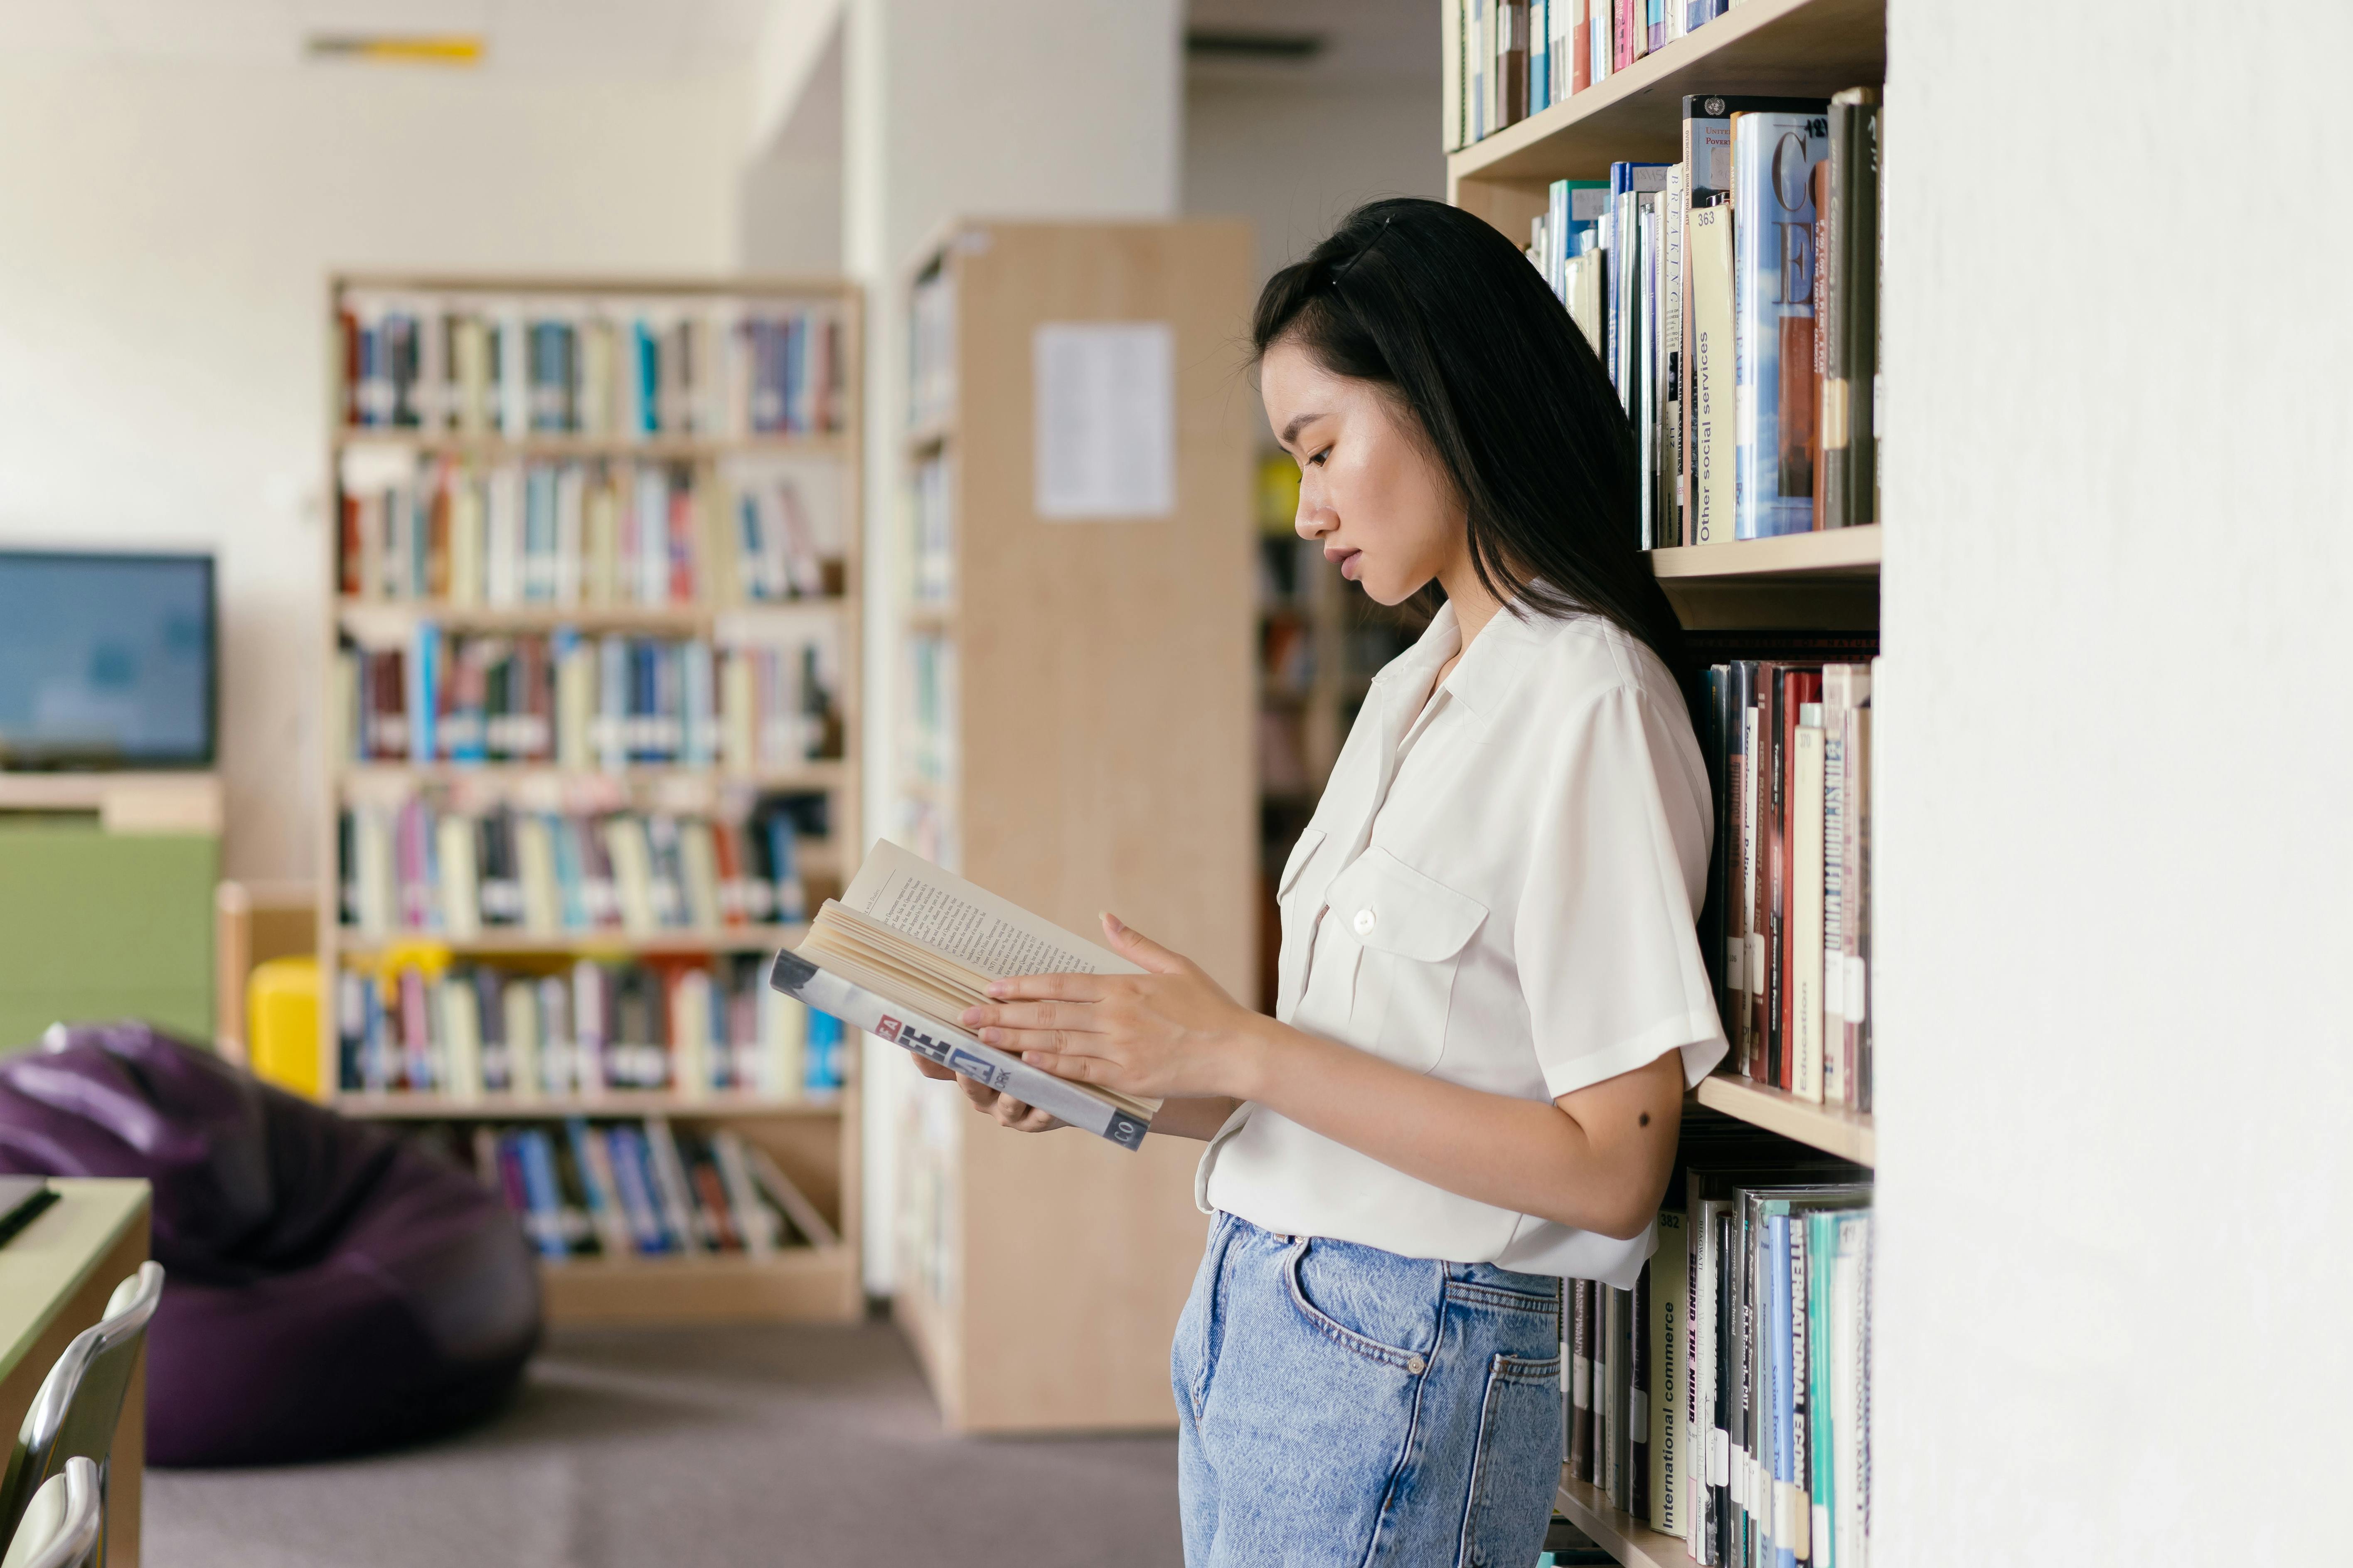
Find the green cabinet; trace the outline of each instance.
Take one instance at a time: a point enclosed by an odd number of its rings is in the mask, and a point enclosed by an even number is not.
[[[213,907],[220,840],[209,834],[105,832],[90,818],[0,815],[0,1053],[28,1047],[52,1021],[142,1017],[194,1041],[210,1043],[214,1031]]]

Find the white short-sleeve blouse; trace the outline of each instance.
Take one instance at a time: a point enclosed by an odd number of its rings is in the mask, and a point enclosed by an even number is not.
[[[1432,678],[1461,643],[1451,605],[1378,677],[1278,886],[1282,934],[1277,1017],[1440,1079],[1500,1094],[1548,1101],[1680,1051],[1687,1086],[1709,1073],[1727,1049],[1695,932],[1713,832],[1710,785],[1685,708],[1664,665],[1641,642],[1600,620],[1498,614],[1433,695]],[[1653,1238],[1616,1239],[1464,1198],[1403,1173],[1255,1104],[1244,1103],[1208,1145],[1197,1175],[1197,1199],[1278,1233],[1327,1237],[1422,1257],[1632,1285]]]

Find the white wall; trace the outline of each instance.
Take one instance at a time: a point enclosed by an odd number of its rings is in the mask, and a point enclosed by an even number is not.
[[[1879,710],[1879,976],[1878,1562],[1897,1564],[2343,1562],[2344,1529],[2330,1507],[2352,1462],[2353,1360],[2342,1327],[2353,1291],[2353,1034],[2344,996],[2353,858],[2342,647],[2353,590],[2353,518],[2341,471],[2353,440],[2353,318],[2343,289],[2353,223],[2340,196],[2342,62],[2353,57],[2353,12],[2337,0],[2291,0],[2232,47],[2211,35],[2212,9],[2183,0],[1902,0],[1890,6],[1885,651]]]
[[[243,877],[305,877],[313,871],[314,720],[324,626],[325,276],[331,268],[709,273],[731,265],[744,93],[736,76],[665,81],[575,81],[424,70],[246,66],[188,60],[162,64],[13,66],[0,76],[0,541],[170,542],[219,552],[224,634],[223,757],[230,792],[227,869]]]
[[[1311,85],[1260,80],[1192,80],[1187,87],[1182,205],[1187,216],[1240,216],[1252,221],[1256,234],[1259,282],[1314,247],[1356,205],[1380,196],[1445,197],[1445,165],[1439,141],[1440,93],[1435,68],[1410,81]]]

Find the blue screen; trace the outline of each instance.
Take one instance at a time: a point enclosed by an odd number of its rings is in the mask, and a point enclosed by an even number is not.
[[[107,555],[0,552],[0,766],[205,764],[212,759],[214,623],[211,558],[206,556]]]

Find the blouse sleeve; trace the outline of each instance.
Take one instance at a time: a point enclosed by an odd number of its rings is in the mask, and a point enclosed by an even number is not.
[[[1683,711],[1667,712],[1638,688],[1609,689],[1569,724],[1551,759],[1553,779],[1533,838],[1528,872],[1516,913],[1514,948],[1537,1056],[1550,1093],[1556,1099],[1646,1065],[1670,1050],[1680,1050],[1686,1088],[1699,1083],[1728,1049],[1694,927],[1709,860],[1712,800],[1703,762]]]

